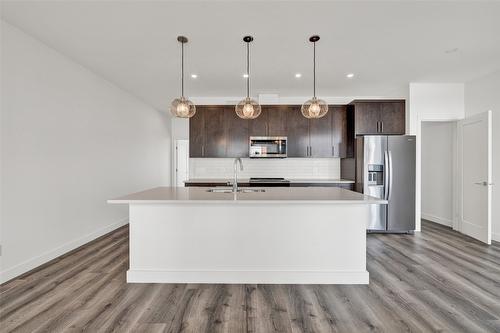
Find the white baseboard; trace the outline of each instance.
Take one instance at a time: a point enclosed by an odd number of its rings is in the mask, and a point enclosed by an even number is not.
[[[128,217],[104,227],[84,236],[68,242],[56,248],[46,252],[38,256],[25,261],[15,266],[0,272],[0,283],[3,283],[31,270],[60,256],[85,244],[128,223]]]
[[[443,218],[430,214],[422,212],[421,214],[421,218],[427,220],[443,225],[451,227],[453,227],[453,221],[448,219]]]
[[[369,284],[369,271],[254,271],[250,270],[218,271],[164,271],[142,270],[127,270],[127,283],[192,283],[201,284],[205,283],[218,284]]]

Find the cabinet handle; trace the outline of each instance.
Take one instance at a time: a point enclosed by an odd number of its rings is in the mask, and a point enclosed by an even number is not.
[[[332,146],[332,147],[332,156],[335,156],[335,154],[334,151],[335,153],[334,146]]]
[[[202,147],[202,157],[204,157],[205,153],[204,145],[202,145],[201,149]]]
[[[384,121],[380,122],[381,126],[381,132],[385,131],[383,129],[383,122]]]
[[[380,123],[381,122],[377,121],[377,133],[380,133]]]
[[[312,148],[313,147],[309,146],[309,155],[311,158],[312,154]]]

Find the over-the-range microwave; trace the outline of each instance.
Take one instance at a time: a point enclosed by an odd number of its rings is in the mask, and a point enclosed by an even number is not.
[[[287,157],[287,137],[280,137],[276,136],[272,137],[256,136],[251,136],[249,142],[249,158],[283,158]]]

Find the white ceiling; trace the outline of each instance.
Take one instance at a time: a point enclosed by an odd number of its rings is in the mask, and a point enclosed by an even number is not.
[[[463,82],[496,70],[500,68],[500,2],[415,2],[411,1],[387,2],[370,1],[366,2],[256,1],[149,2],[143,1],[40,1],[34,2],[2,1],[2,18],[159,109],[166,110],[172,98],[179,94],[180,50],[176,37],[180,34],[188,36],[190,41],[186,48],[186,92],[188,96],[241,96],[245,94],[245,46],[241,39],[247,33],[256,38],[252,45],[252,94],[275,93],[281,96],[309,96],[312,92],[312,48],[307,38],[314,33],[322,36],[317,46],[318,96],[388,96],[405,91],[409,82]],[[195,81],[188,76],[193,72],[199,75]],[[352,72],[357,76],[348,80],[345,75]],[[302,73],[301,80],[294,77],[296,72]]]

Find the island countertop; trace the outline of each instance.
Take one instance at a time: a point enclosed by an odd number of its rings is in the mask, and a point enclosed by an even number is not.
[[[386,200],[381,199],[340,188],[333,187],[319,188],[321,187],[309,188],[279,187],[269,188],[262,188],[266,192],[246,193],[216,193],[208,192],[207,188],[187,187],[158,187],[109,200],[108,203],[115,204],[140,204],[163,203],[275,203],[318,203],[341,204],[387,204]],[[251,189],[261,189],[256,186]]]

